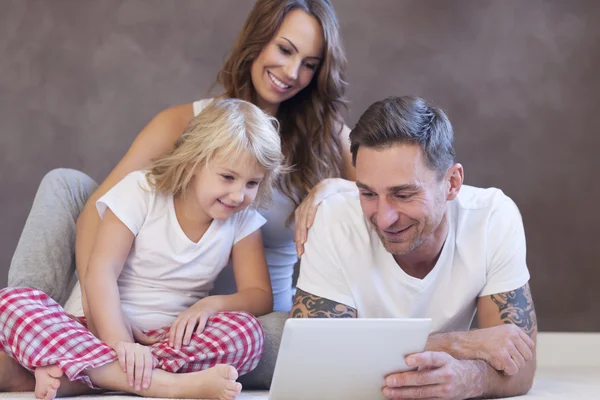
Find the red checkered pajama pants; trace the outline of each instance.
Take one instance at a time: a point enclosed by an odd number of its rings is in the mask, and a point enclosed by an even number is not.
[[[71,381],[80,380],[89,386],[95,387],[84,372],[88,368],[96,368],[117,360],[117,354],[113,349],[98,339],[81,323],[71,318],[62,307],[47,295],[39,290],[27,288],[4,288],[0,292],[0,349],[27,369],[32,371],[39,367],[58,365]],[[239,312],[217,313],[209,319],[205,329],[201,334],[194,333],[190,344],[177,350],[168,345],[168,327],[146,332],[148,336],[162,339],[150,347],[152,353],[158,360],[158,367],[169,372],[178,372],[182,373],[204,370],[219,364],[228,364],[234,366],[241,375],[249,372],[256,367],[263,351],[264,337],[262,327],[256,318],[247,313]]]

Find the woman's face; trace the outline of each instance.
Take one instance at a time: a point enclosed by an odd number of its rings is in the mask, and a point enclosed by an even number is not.
[[[251,79],[257,94],[257,105],[270,114],[275,115],[280,103],[292,97],[309,85],[323,57],[324,45],[323,32],[320,24],[314,17],[299,9],[294,9],[286,15],[279,29],[275,34],[271,41],[267,43],[253,63],[251,69]]]

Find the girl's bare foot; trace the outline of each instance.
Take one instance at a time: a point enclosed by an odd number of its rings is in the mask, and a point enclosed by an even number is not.
[[[35,380],[33,374],[23,367],[16,361],[5,353],[0,351],[0,392],[29,392],[34,390],[35,384]]]
[[[56,365],[51,365],[53,366],[39,367],[34,371],[35,379],[35,395],[37,399],[53,400],[56,396],[61,383],[61,379],[63,375],[63,371]]]
[[[241,391],[242,385],[236,381],[238,374],[237,370],[232,366],[223,364],[219,364],[209,369],[193,373],[181,374],[176,374],[177,378],[185,379],[184,385],[188,387],[189,393],[186,389],[187,394],[193,394],[202,398],[206,398],[224,400],[235,400]]]
[[[158,369],[153,370],[150,387],[138,390],[128,385],[127,376],[116,361],[103,366],[86,370],[87,374],[94,384],[105,389],[121,391],[135,394],[146,397],[175,398],[191,398],[233,400],[241,393],[242,385],[236,381],[238,374],[237,370],[230,365],[220,364],[203,371],[187,373],[173,373]]]

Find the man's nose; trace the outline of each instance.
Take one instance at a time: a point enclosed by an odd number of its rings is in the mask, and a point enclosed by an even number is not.
[[[378,204],[377,215],[377,224],[379,228],[384,230],[388,228],[395,223],[398,219],[398,215],[396,211],[389,203],[386,199],[381,199]]]

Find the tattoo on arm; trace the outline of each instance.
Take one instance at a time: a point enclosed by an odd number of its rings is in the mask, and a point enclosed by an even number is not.
[[[508,324],[514,324],[520,327],[530,336],[537,328],[537,319],[530,289],[529,284],[527,284],[522,287],[513,291],[495,294],[490,297],[499,308],[503,323]]]
[[[297,289],[293,307],[291,311],[291,318],[356,318],[357,314],[356,309],[334,301],[305,292],[300,289]]]

